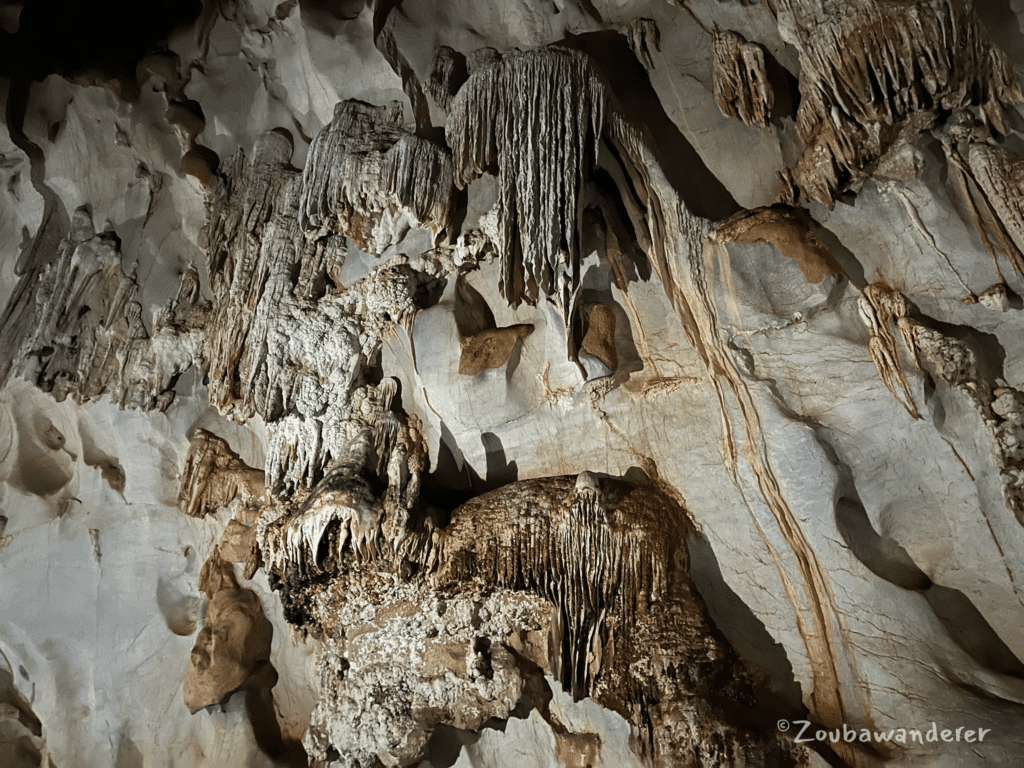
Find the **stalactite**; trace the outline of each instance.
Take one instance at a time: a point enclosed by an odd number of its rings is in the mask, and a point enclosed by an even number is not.
[[[456,185],[462,188],[485,172],[497,174],[499,193],[496,205],[498,237],[497,248],[501,264],[500,293],[515,308],[523,301],[534,305],[542,296],[552,297],[562,312],[567,328],[572,324],[580,282],[581,192],[598,152],[608,101],[606,87],[585,55],[571,50],[547,49],[511,55],[475,69],[452,103],[445,134],[452,149]]]
[[[204,234],[215,296],[206,347],[210,402],[223,412],[245,419],[257,414],[270,425],[270,443],[266,459],[267,487],[273,496],[289,495],[301,487],[312,487],[333,457],[344,451],[344,438],[335,427],[344,419],[349,395],[363,367],[363,325],[354,312],[356,299],[332,292],[346,251],[341,237],[330,232],[306,235],[299,225],[300,205],[304,189],[301,176],[287,166],[291,143],[273,131],[262,137],[251,160],[239,154],[210,202],[209,222]]]
[[[970,124],[974,121],[962,114],[957,123],[952,126],[942,143],[951,177],[957,181],[953,186],[979,235],[995,261],[998,270],[998,257],[1003,256],[1019,274],[1024,275],[1024,208],[1020,202],[1024,191],[1024,162],[1020,157],[994,142],[989,131],[983,126]]]
[[[426,86],[427,91],[438,105],[446,111],[450,108],[452,100],[468,76],[466,57],[448,46],[443,45],[436,50],[431,65],[431,69]]]
[[[447,228],[450,224],[454,202],[454,189],[451,157],[445,149],[427,140],[411,135],[407,135],[399,139],[386,155],[383,176],[385,189],[392,193],[400,204],[410,209],[419,221],[432,227],[436,233]]]
[[[270,567],[280,575],[292,570],[304,576],[320,571],[325,558],[335,565],[350,556],[358,562],[373,560],[382,555],[401,553],[406,532],[404,523],[418,502],[419,476],[425,467],[425,453],[418,424],[396,414],[390,409],[398,388],[394,379],[386,379],[379,385],[360,388],[353,395],[347,420],[338,429],[344,436],[343,447],[325,470],[324,475],[300,504],[281,513],[268,512],[275,520],[260,527],[260,546]],[[378,498],[369,478],[388,483],[389,496],[385,499]],[[391,540],[385,540],[385,512],[392,519],[402,517],[402,525],[390,526]],[[329,530],[332,537],[334,551],[322,556],[321,544]]]
[[[714,88],[716,100],[723,114],[741,119],[746,124],[767,127],[774,103],[774,94],[767,76],[763,49],[757,43],[749,43],[738,33],[727,31],[718,31],[714,39],[715,62],[714,67]]]
[[[264,473],[245,464],[223,439],[203,429],[197,429],[190,445],[182,475],[178,501],[179,508],[187,515],[201,518],[229,504],[237,497],[244,504],[255,504],[265,500]]]
[[[174,399],[174,384],[180,374],[201,361],[204,335],[200,327],[206,315],[191,303],[195,293],[170,303],[150,334],[143,321],[139,285],[134,276],[125,273],[117,235],[112,230],[96,234],[87,207],[75,211],[71,232],[61,241],[55,259],[21,279],[3,319],[4,381],[9,375],[32,376],[40,388],[52,392],[59,401],[70,395],[80,403],[107,394],[123,407],[165,410]],[[191,277],[186,273],[182,287]]]
[[[896,324],[906,343],[915,367],[917,366],[916,347],[913,335],[908,333],[905,325],[899,325],[899,319],[909,316],[909,307],[904,295],[880,281],[866,286],[859,300],[860,316],[871,333],[869,347],[873,361],[884,384],[916,420],[920,417],[901,364],[894,337],[890,325]]]
[[[782,38],[796,46],[801,58],[801,98],[796,125],[807,147],[794,173],[802,194],[831,207],[838,192],[861,179],[896,140],[904,121],[914,113],[979,106],[988,123],[1004,134],[1008,128],[1002,106],[1022,100],[1016,72],[1009,58],[991,43],[969,0],[940,0],[933,2],[886,3],[869,0],[848,3],[835,0],[780,0],[778,15]]]
[[[302,176],[301,198],[299,204],[301,225],[308,230],[329,229],[349,237],[363,251],[374,252],[373,228],[389,203],[389,196],[382,183],[387,153],[406,133],[402,125],[402,106],[397,101],[388,107],[378,107],[355,101],[344,101],[336,105],[332,121],[313,139]]]
[[[638,18],[631,21],[627,29],[627,36],[630,48],[639,61],[643,64],[646,69],[651,70],[655,68],[654,62],[651,54],[651,50],[661,51],[660,31],[655,20],[647,18]]]

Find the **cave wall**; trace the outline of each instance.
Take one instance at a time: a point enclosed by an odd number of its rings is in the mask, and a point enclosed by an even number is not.
[[[57,2],[0,4],[0,92],[7,106],[0,132],[0,753],[14,766],[718,766],[950,766],[1012,763],[1021,752],[1024,693],[1024,327],[1024,95],[1024,17],[1013,4],[942,0],[772,0],[765,2],[215,2],[88,10]],[[900,738],[933,725],[985,734],[982,741]],[[870,736],[802,741],[782,721]],[[137,18],[139,35],[122,41],[113,21]]]

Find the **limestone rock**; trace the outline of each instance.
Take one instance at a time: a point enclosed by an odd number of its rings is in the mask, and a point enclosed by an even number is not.
[[[948,766],[1016,764],[1024,747],[1019,723],[1024,691],[1024,179],[1018,63],[1024,54],[1020,5],[947,0],[593,1],[235,2],[111,9],[48,3],[2,4],[0,168],[0,592],[0,764],[41,766],[372,767]]]
[[[201,357],[202,332],[195,327],[175,329],[172,319],[180,301],[171,304],[160,326],[150,335],[143,322],[137,280],[124,274],[116,232],[95,233],[89,210],[80,207],[74,214],[73,227],[51,262],[26,274],[16,289],[4,317],[5,359],[4,376],[33,374],[39,386],[61,400],[69,394],[82,401],[108,393],[123,406],[164,410],[174,398],[173,383]],[[46,300],[39,302],[33,290],[41,290]],[[34,357],[37,365],[29,367]]]
[[[264,617],[258,596],[253,591],[240,589],[229,564],[222,560],[216,549],[200,575],[200,588],[210,599],[204,628],[200,632],[191,653],[191,665],[185,680],[184,693],[185,703],[192,713],[222,701],[238,689],[264,666],[269,664],[271,627]]]

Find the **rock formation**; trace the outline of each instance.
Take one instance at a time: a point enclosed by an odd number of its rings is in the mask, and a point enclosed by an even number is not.
[[[1018,723],[1024,702],[1024,237],[1024,13],[966,0],[777,0],[771,3],[659,2],[197,2],[157,8],[123,44],[111,32],[138,11],[46,3],[0,5],[4,123],[0,139],[0,559],[0,764],[16,766],[490,767],[943,766],[1016,764],[1024,746]]]
[[[867,1],[850,4],[821,0],[785,0],[778,5],[779,34],[799,51],[801,72],[801,105],[796,119],[806,148],[794,176],[802,195],[831,206],[839,190],[859,183],[863,173],[886,153],[905,124],[910,123],[919,131],[936,123],[938,111],[977,107],[987,123],[1004,134],[1008,128],[1003,107],[1022,100],[1017,74],[1005,53],[992,45],[970,2],[961,1],[896,3]]]
[[[726,31],[717,33],[714,40],[715,62],[715,96],[720,108],[725,115],[741,119],[744,123],[767,127],[774,103],[774,94],[767,74],[763,49],[756,44],[748,43],[740,34]]]

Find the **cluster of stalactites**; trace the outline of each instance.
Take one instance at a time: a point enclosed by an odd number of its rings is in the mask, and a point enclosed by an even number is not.
[[[207,255],[207,265],[217,312],[227,311],[229,303],[254,303],[258,275],[267,258],[264,246],[265,230],[296,206],[298,190],[296,174],[279,161],[290,141],[279,133],[267,132],[259,138],[250,158],[240,149],[230,161],[207,201],[207,220],[201,235],[200,245]],[[293,256],[291,249],[277,249],[269,252],[274,260]]]
[[[430,567],[441,586],[477,579],[494,587],[529,590],[553,603],[558,608],[555,631],[560,642],[558,658],[552,659],[554,674],[576,698],[590,694],[602,666],[602,655],[613,633],[634,626],[637,618],[667,593],[672,544],[666,533],[674,523],[666,513],[673,505],[650,490],[614,481],[603,481],[587,471],[576,477],[556,477],[518,482],[469,501],[453,513],[451,524],[441,531]],[[655,510],[651,516],[640,510]]]
[[[378,252],[374,230],[386,211],[407,207],[419,222],[432,228],[435,235],[449,226],[454,204],[454,189],[451,158],[445,148],[426,139],[409,134],[403,126],[403,114],[399,101],[388,107],[373,106],[349,99],[336,105],[333,120],[314,137],[302,176],[302,191],[299,205],[301,226],[308,232],[332,231],[350,237],[357,246],[368,252]]]
[[[334,540],[335,554],[340,560],[347,547],[357,562],[367,561],[377,557],[382,543],[382,506],[362,473],[372,449],[373,435],[368,428],[363,430],[350,442],[348,450],[317,485],[294,515],[287,515],[263,529],[260,547],[268,568],[280,574],[291,569],[302,577],[320,571],[322,562],[330,554],[321,551],[325,533],[332,527],[337,531]]]
[[[297,174],[271,161],[281,155],[278,145],[286,140],[271,132],[261,137],[250,160],[239,150],[208,204],[208,214],[201,244],[206,252],[213,294],[213,315],[205,344],[210,404],[242,420],[257,414],[270,422],[278,418],[281,407],[280,388],[269,370],[276,362],[275,349],[265,342],[282,322],[291,298],[293,265],[302,259],[297,223],[297,210],[300,188]]]
[[[534,305],[541,296],[554,297],[569,325],[573,302],[580,283],[580,248],[581,192],[597,154],[608,100],[606,88],[587,57],[576,51],[550,48],[511,55],[475,70],[453,100],[446,125],[447,141],[452,148],[455,184],[461,188],[488,171],[497,175],[499,192],[496,204],[498,251],[501,262],[500,294],[515,308],[523,301]]]
[[[310,489],[344,447],[339,430],[351,391],[362,369],[362,321],[336,293],[346,252],[344,238],[332,232],[308,233],[299,226],[300,205],[304,191],[302,176],[288,166],[292,144],[273,130],[262,135],[250,159],[239,153],[211,197],[203,244],[208,254],[213,294],[213,316],[207,327],[205,349],[210,404],[239,420],[258,415],[267,423],[269,442],[265,466],[268,491],[276,498],[289,497],[300,488]]]
[[[916,112],[934,109],[952,110],[978,105],[987,121],[1002,133],[1007,129],[1002,105],[1022,101],[1015,68],[1006,55],[992,44],[968,0],[921,0],[896,3],[873,0],[779,0],[779,24],[783,39],[797,46],[801,65],[801,101],[797,118],[798,129],[807,146],[795,179],[804,195],[831,206],[838,191],[887,150],[903,120]]]
[[[714,39],[714,90],[717,102],[723,114],[741,119],[746,124],[767,127],[774,103],[774,92],[768,79],[763,49],[757,43],[748,43],[740,34],[729,31],[718,31]]]
[[[428,140],[409,134],[401,138],[386,154],[383,179],[385,188],[393,195],[397,203],[411,210],[417,220],[430,226],[436,234],[450,225],[454,206],[454,188],[451,156],[443,147]]]
[[[332,121],[315,136],[310,146],[306,164],[303,171],[300,207],[300,222],[305,230],[315,230],[326,227],[353,237],[359,243],[367,235],[361,229],[363,219],[381,211],[386,203],[386,195],[381,183],[385,154],[404,134],[401,103],[395,102],[388,107],[373,106],[352,99],[336,104]]]
[[[872,359],[884,384],[916,420],[920,417],[901,364],[896,342],[891,326],[896,325],[907,347],[915,367],[919,371],[916,343],[909,320],[910,306],[903,294],[881,281],[867,285],[857,302],[862,320],[870,332],[869,347]]]
[[[192,517],[203,518],[208,514],[228,505],[237,498],[244,504],[256,506],[266,500],[264,473],[245,464],[225,440],[203,429],[197,429],[192,438],[183,469],[178,499],[179,510]]]
[[[347,556],[361,563],[377,558],[388,552],[398,557],[405,552],[428,551],[420,542],[408,542],[406,524],[410,511],[418,502],[420,473],[426,469],[426,456],[417,419],[405,418],[391,410],[398,383],[389,377],[376,386],[370,385],[356,390],[351,401],[345,448],[297,509],[269,510],[258,527],[260,547],[269,570],[280,575],[290,571],[304,577],[320,571],[328,557],[336,562]],[[369,477],[388,484],[384,499],[377,496]],[[328,531],[333,531],[333,551],[329,552],[323,545]]]

